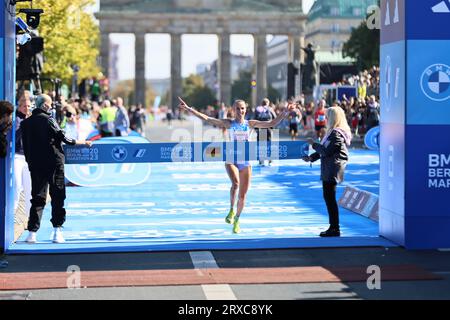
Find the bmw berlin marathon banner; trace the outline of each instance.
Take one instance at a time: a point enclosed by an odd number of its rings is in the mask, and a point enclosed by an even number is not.
[[[450,247],[450,209],[442,207],[450,194],[450,22],[450,0],[382,0],[381,5],[381,104],[382,108],[380,146],[381,155],[380,164],[380,234],[410,249]]]
[[[277,160],[298,159],[309,154],[309,144],[298,141],[275,141],[271,143],[244,142],[240,143],[227,142],[159,143],[150,143],[142,137],[112,137],[96,141],[91,148],[65,145],[66,163],[65,174],[67,179],[76,185],[90,187],[121,186],[131,186],[146,182],[151,173],[151,163],[176,162],[209,162],[214,161],[225,162],[239,162],[263,159],[268,160]]]
[[[270,143],[247,142],[243,143],[224,142],[160,143],[122,143],[114,139],[105,139],[98,144],[94,144],[91,148],[70,146],[65,146],[66,160],[66,164],[125,163],[177,162],[196,162],[215,161],[240,162],[258,160],[262,159],[269,160],[275,160],[298,159],[308,154],[309,150],[309,146],[306,142],[290,141],[277,141]]]

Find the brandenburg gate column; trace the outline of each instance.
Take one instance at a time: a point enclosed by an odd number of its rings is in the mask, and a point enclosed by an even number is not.
[[[109,45],[110,47],[109,33],[105,32],[102,31],[101,36],[100,57],[100,63],[102,70],[103,74],[108,77],[109,69],[109,49],[110,51]]]
[[[230,35],[226,33],[219,35],[219,68],[220,90],[220,96],[219,100],[227,105],[231,104],[231,64],[230,41]]]
[[[295,75],[295,80],[294,84],[295,84],[294,92],[291,93],[295,96],[299,95],[301,90],[300,85],[300,75],[301,53],[301,44],[302,40],[300,36],[298,35],[289,35],[289,62],[292,63],[295,68],[297,68],[298,72],[296,76]]]
[[[266,34],[258,34],[254,35],[255,43],[256,70],[256,105],[260,104],[263,99],[267,97],[267,51]]]
[[[135,33],[135,93],[135,101],[136,105],[141,104],[145,107],[146,86],[145,71],[145,33]]]
[[[179,103],[178,96],[182,97],[182,87],[181,64],[181,34],[171,34],[171,94],[171,104],[172,110],[176,109]]]

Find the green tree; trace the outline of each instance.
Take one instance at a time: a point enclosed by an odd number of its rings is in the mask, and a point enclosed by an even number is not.
[[[344,44],[343,49],[343,57],[350,57],[356,60],[358,69],[361,70],[367,69],[375,65],[379,65],[380,55],[379,57],[380,43],[380,30],[376,29],[370,30],[367,26],[366,22],[364,20],[359,27],[353,30],[350,39]]]
[[[251,84],[252,80],[252,76],[251,72],[247,71],[241,71],[238,80],[234,81],[232,85],[232,100],[241,99],[249,103],[251,102],[252,98],[252,86]],[[281,99],[281,94],[269,84],[267,94],[270,101],[275,102]]]
[[[241,71],[239,75],[239,79],[234,81],[232,85],[232,101],[239,99],[241,99],[247,102],[251,102],[252,88],[251,84],[252,80],[252,76],[251,72],[245,71]]]
[[[280,92],[273,87],[274,86],[269,85],[268,88],[268,99],[272,102],[277,102],[281,100],[281,96]]]
[[[97,57],[99,53],[99,28],[92,14],[87,12],[87,8],[95,4],[95,0],[33,0],[33,7],[44,9],[38,29],[39,35],[44,38],[44,57],[45,61],[44,65],[43,76],[53,78],[60,78],[66,83],[70,83],[73,72],[70,65],[77,65],[81,68],[78,74],[79,79],[95,76],[99,73],[100,69],[97,64]],[[18,13],[20,8],[28,8],[30,4],[24,3],[19,3],[16,9]]]
[[[209,105],[213,105],[216,101],[215,93],[208,87],[204,85],[203,77],[196,75],[191,75],[184,79],[182,84],[183,88],[183,98],[188,104],[196,107],[202,109]]]

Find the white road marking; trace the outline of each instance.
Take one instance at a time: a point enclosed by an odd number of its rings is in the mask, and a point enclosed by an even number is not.
[[[191,259],[196,269],[217,269],[219,268],[211,252],[209,251],[200,251],[196,252],[190,252]]]
[[[203,291],[207,300],[237,300],[237,299],[231,288],[229,284],[222,284],[218,285],[201,285]],[[194,266],[199,272],[203,269],[218,269],[219,267],[212,254],[210,251],[200,251],[196,252],[190,252],[190,256]]]
[[[233,292],[231,288],[228,284],[222,284],[220,285],[202,285],[202,288],[207,300],[237,300],[237,299]]]

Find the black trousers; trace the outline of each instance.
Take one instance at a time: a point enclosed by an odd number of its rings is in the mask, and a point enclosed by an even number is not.
[[[55,168],[42,170],[36,169],[30,170],[32,186],[32,196],[30,214],[28,224],[28,231],[36,232],[39,229],[43,211],[46,204],[47,191],[50,187],[49,193],[50,192],[52,211],[52,216],[51,220],[53,227],[60,227],[64,224],[66,217],[66,211],[64,208],[64,201],[66,197],[64,173],[64,165],[57,165]]]
[[[256,129],[257,137],[257,141],[259,142],[263,141],[267,141],[268,145],[271,141],[272,135],[272,130],[270,129]],[[263,164],[263,161],[261,160],[258,161],[260,162],[258,163]],[[271,160],[268,161],[271,162]]]
[[[336,199],[336,190],[337,184],[334,182],[329,182],[323,181],[323,196],[327,207],[329,218],[330,227],[335,229],[339,229],[339,212],[338,205]]]
[[[257,137],[257,141],[265,141],[270,142],[272,137],[272,129],[256,129]]]

